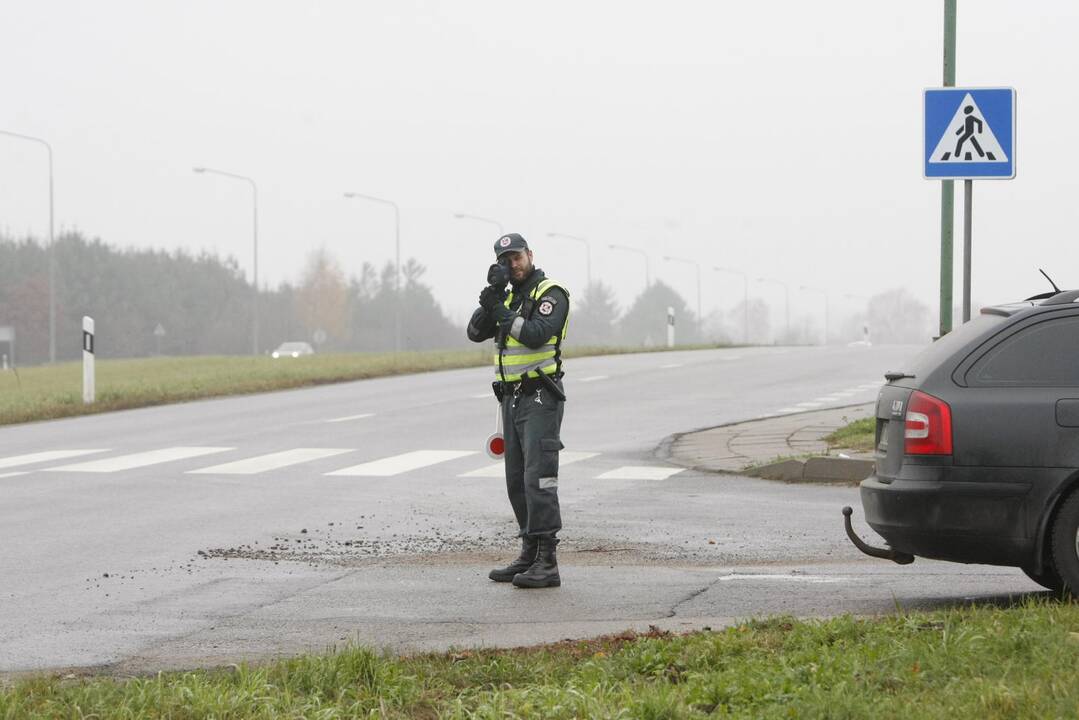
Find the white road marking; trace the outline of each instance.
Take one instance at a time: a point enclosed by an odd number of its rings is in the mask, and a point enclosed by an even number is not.
[[[838,401],[841,397],[837,395],[831,395],[829,396],[823,396],[815,399],[818,401],[823,403],[832,402]]]
[[[274,470],[302,463],[338,455],[354,451],[349,449],[311,448],[297,448],[290,450],[262,455],[232,462],[190,471],[186,474],[217,474],[250,475]]]
[[[583,378],[576,381],[579,383],[587,383],[597,381],[606,380],[610,376],[604,375],[596,375]]]
[[[814,583],[835,583],[847,581],[849,578],[817,576],[795,575],[763,574],[733,574],[720,577],[718,580],[722,582],[729,581],[741,581],[745,580],[754,581],[764,580],[771,581],[788,581]]]
[[[12,472],[4,473],[0,474],[0,479],[26,475],[30,473],[27,471],[14,471]]]
[[[476,454],[476,451],[419,450],[373,461],[335,471],[326,474],[332,476],[347,476],[388,477],[440,463]]]
[[[733,355],[731,356],[720,356],[719,359],[729,361],[740,360],[741,356],[737,355]]]
[[[782,414],[786,414],[802,412],[804,411],[804,408],[794,407],[785,407],[777,410],[776,413]]]
[[[503,478],[505,475],[504,462],[499,462],[456,476],[460,478],[472,478],[476,477],[489,478]],[[599,455],[599,453],[589,452],[561,451],[559,461],[560,468],[573,463],[583,461]]]
[[[486,392],[484,393],[475,394],[469,396],[469,399],[496,399],[492,392]]]
[[[819,402],[815,402],[811,401],[809,402],[796,403],[796,407],[803,408],[816,408],[820,407],[825,403]]]
[[[0,468],[6,468],[42,462],[47,462],[66,459],[96,453],[107,452],[107,449],[83,449],[79,450],[69,450],[47,451],[15,456],[4,458],[0,458]]]
[[[599,475],[596,479],[643,480],[665,480],[676,474],[683,472],[685,468],[678,468],[659,466],[623,466]]]
[[[667,364],[660,366],[660,369],[670,369],[683,367],[683,363],[673,363],[671,364]]]
[[[46,468],[47,471],[85,472],[100,473],[114,472],[192,458],[236,449],[229,447],[172,447],[75,464]]]
[[[355,415],[347,416],[326,420],[323,422],[330,423],[336,423],[345,422],[368,418],[375,415],[372,413],[364,413]]]

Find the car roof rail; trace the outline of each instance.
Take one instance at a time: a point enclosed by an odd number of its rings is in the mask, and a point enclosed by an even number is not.
[[[1073,303],[1079,298],[1079,290],[1069,290],[1054,294],[1052,297],[1047,299],[1040,304],[1044,305],[1057,305]]]

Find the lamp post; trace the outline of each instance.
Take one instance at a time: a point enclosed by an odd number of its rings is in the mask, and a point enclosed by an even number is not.
[[[721,267],[713,267],[713,271],[730,273],[738,275],[742,277],[744,285],[744,299],[743,303],[744,307],[744,343],[749,345],[749,330],[748,293],[749,281],[748,274],[739,270]]]
[[[787,341],[790,342],[790,318],[789,295],[789,287],[787,283],[777,280],[760,277],[755,280],[761,283],[769,283],[781,285],[785,292],[785,322]]]
[[[254,261],[253,268],[253,312],[252,331],[253,355],[259,355],[259,320],[258,301],[259,295],[258,272],[258,190],[257,185],[253,179],[249,177],[228,172],[205,167],[194,167],[194,172],[201,174],[212,174],[248,183],[252,190],[253,230]]]
[[[504,229],[502,224],[496,220],[480,216],[463,213],[454,213],[454,217],[458,219],[466,219],[491,224],[498,228],[500,236],[501,235],[505,234]]]
[[[49,300],[49,362],[54,363],[56,359],[56,313],[55,290],[55,249],[54,226],[54,193],[53,152],[50,144],[43,139],[10,131],[0,130],[0,134],[11,137],[41,144],[46,148],[48,160],[49,227],[48,276]]]
[[[557,238],[561,238],[574,240],[580,242],[585,246],[586,254],[586,288],[591,286],[591,268],[590,245],[587,239],[577,236],[562,233],[548,232],[546,237]]]
[[[393,207],[395,218],[395,282],[394,286],[395,302],[395,339],[394,346],[395,352],[400,352],[402,343],[401,320],[400,272],[400,212],[399,207],[395,202],[385,199],[360,193],[348,192],[343,195],[348,199],[361,199]]]
[[[651,286],[650,260],[647,252],[640,249],[622,245],[614,244],[607,245],[610,249],[627,251],[639,254],[644,258],[646,279],[646,290]]]
[[[829,293],[824,289],[806,286],[800,286],[800,290],[808,292],[820,292],[824,300],[824,345],[828,344],[829,307]]]
[[[697,324],[698,342],[701,342],[703,338],[701,331],[702,318],[701,313],[701,267],[700,263],[689,259],[671,256],[664,256],[664,260],[670,262],[679,262],[693,265],[696,269],[697,291]]]

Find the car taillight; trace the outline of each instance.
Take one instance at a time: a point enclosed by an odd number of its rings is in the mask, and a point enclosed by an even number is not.
[[[937,398],[919,391],[914,391],[909,399],[905,420],[905,453],[911,455],[952,455],[952,431],[951,412],[948,404]]]

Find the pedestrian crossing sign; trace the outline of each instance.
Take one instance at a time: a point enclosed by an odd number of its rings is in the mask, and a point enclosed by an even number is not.
[[[1010,179],[1015,177],[1016,95],[1014,88],[931,88],[924,91],[924,113],[923,174],[928,179]]]

